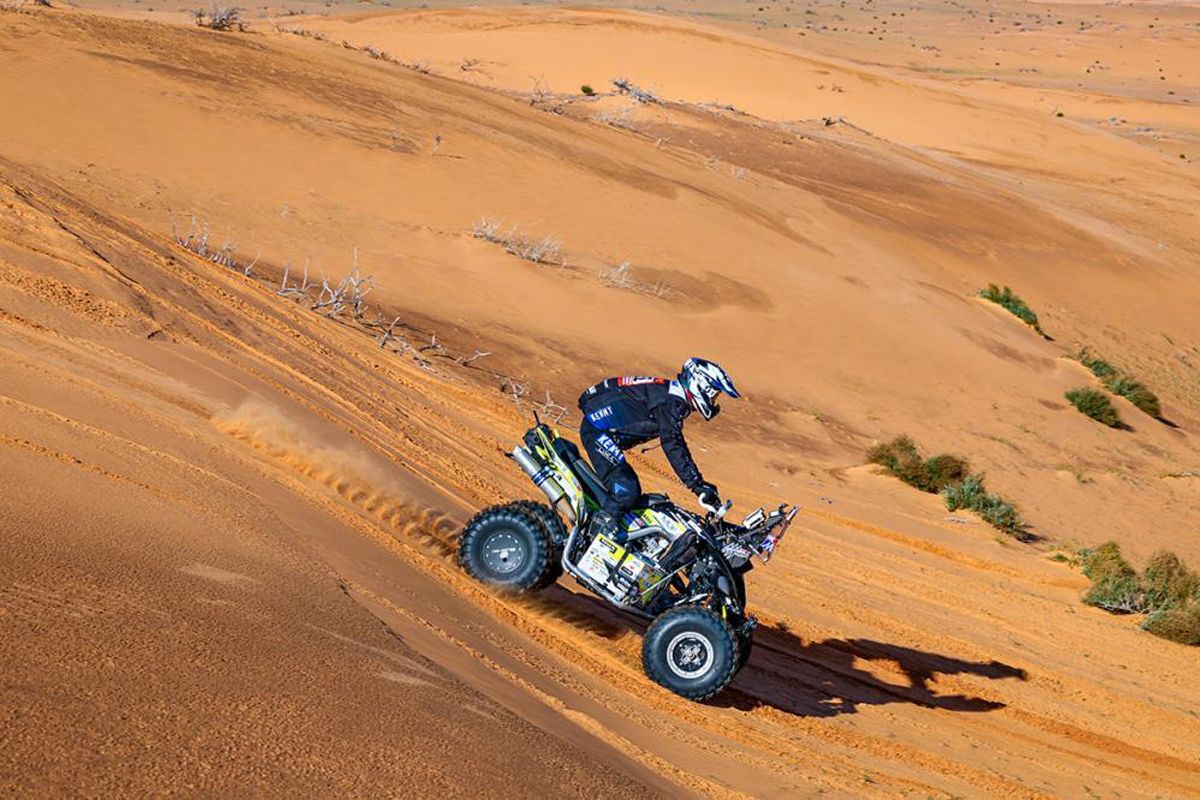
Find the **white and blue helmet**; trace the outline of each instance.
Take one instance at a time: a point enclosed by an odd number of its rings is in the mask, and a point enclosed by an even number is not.
[[[720,408],[716,401],[722,392],[733,398],[739,398],[740,395],[728,373],[716,363],[702,358],[692,357],[685,362],[678,377],[678,381],[687,394],[689,401],[694,409],[700,413],[705,420],[710,420],[719,413]]]

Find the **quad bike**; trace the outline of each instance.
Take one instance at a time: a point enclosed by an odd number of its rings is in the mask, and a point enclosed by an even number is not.
[[[622,609],[652,619],[643,640],[643,667],[650,679],[686,698],[703,701],[724,689],[749,658],[756,619],[747,613],[744,573],[750,570],[753,555],[768,562],[799,508],[782,505],[768,513],[759,508],[739,525],[724,521],[732,502],[708,508],[704,517],[679,507],[663,494],[646,494],[622,521],[629,536],[623,545],[593,530],[592,519],[606,497],[606,490],[574,444],[540,421],[509,454],[548,498],[549,504],[526,500],[493,506],[478,513],[467,523],[460,540],[459,561],[468,573],[485,584],[514,593],[534,592],[553,584],[564,571],[597,596]]]

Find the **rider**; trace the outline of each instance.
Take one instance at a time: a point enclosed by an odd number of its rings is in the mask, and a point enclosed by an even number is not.
[[[697,496],[702,504],[714,507],[721,503],[717,486],[704,480],[690,453],[682,431],[683,422],[693,410],[709,421],[721,410],[715,401],[722,392],[734,398],[740,397],[729,375],[716,363],[700,358],[689,358],[675,379],[633,376],[609,378],[585,390],[578,400],[583,416],[579,435],[598,476],[608,491],[608,497],[596,518],[596,530],[620,542],[626,541],[627,533],[618,521],[634,504],[642,492],[638,476],[626,459],[623,451],[658,438],[669,461],[680,481]]]

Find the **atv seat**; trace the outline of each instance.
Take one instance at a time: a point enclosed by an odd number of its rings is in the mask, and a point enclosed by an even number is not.
[[[560,437],[554,440],[553,445],[556,451],[579,478],[585,494],[599,506],[603,507],[610,494],[593,469],[573,442]],[[662,493],[644,493],[637,498],[630,510],[635,511],[653,508],[670,503],[669,497]]]
[[[556,451],[579,478],[586,496],[601,507],[609,497],[609,493],[592,468],[582,456],[577,446],[568,440],[560,437],[554,440],[553,445]]]
[[[633,507],[634,510],[653,509],[662,506],[670,504],[669,496],[664,493],[643,493],[636,501]]]

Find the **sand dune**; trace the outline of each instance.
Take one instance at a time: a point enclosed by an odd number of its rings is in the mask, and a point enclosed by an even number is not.
[[[499,9],[281,19],[278,24],[326,37],[287,35],[258,22],[243,36],[60,9],[0,15],[0,468],[7,490],[0,511],[9,556],[0,565],[0,634],[6,639],[0,783],[7,794],[213,792],[499,796],[1082,796],[1200,796],[1195,653],[1079,603],[1079,572],[1046,558],[1049,547],[1118,538],[1136,562],[1163,545],[1200,560],[1199,462],[1196,167],[1110,129],[1037,111],[1028,93],[1052,89],[1027,77],[1015,93],[779,38],[624,11]],[[783,554],[750,577],[751,601],[764,623],[751,664],[715,704],[692,705],[655,688],[640,671],[640,625],[562,584],[533,599],[497,598],[465,578],[451,558],[458,524],[477,507],[533,491],[501,454],[543,398],[569,408],[579,387],[611,371],[664,371],[695,350],[726,361],[749,396],[696,436],[701,464],[739,504],[794,499],[806,508]],[[870,442],[900,433],[967,456],[1030,520],[1042,543],[1021,545],[861,464]],[[1062,391],[1094,381],[1069,355],[1082,342],[1134,371],[1163,397],[1167,426],[1116,400],[1131,430],[1107,430],[1067,406]],[[379,281],[368,301],[398,337],[321,315],[277,292],[282,276],[338,279],[355,262]],[[535,265],[471,234],[481,216],[561,241],[566,264]],[[971,294],[988,282],[1009,283],[1038,310],[1050,341]],[[250,274],[199,258],[170,242],[206,229]],[[608,90],[622,74],[665,101],[643,105]],[[638,456],[649,483],[679,494],[658,454]],[[1157,114],[1157,100],[1129,91],[1128,108]],[[529,75],[544,77],[549,94],[530,99]],[[629,260],[624,288],[604,276]],[[587,82],[605,96],[574,95]]]

